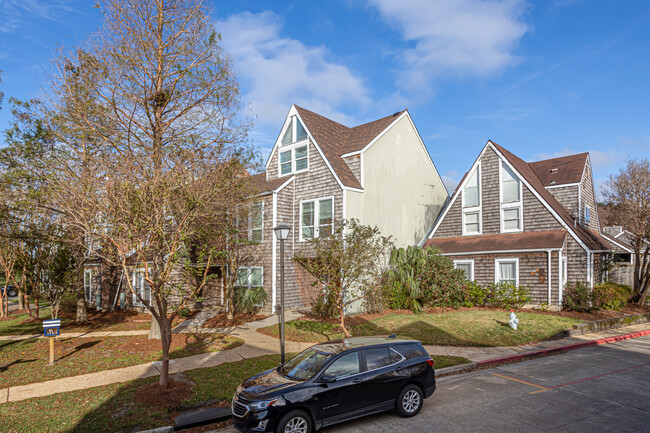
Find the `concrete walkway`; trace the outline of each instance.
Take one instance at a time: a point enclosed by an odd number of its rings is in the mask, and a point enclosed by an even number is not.
[[[8,388],[0,389],[0,404],[59,393],[130,381],[135,379],[159,375],[160,361],[116,369]],[[213,352],[172,360],[170,364],[170,374],[201,368],[216,366],[228,362],[269,354],[279,353],[279,344],[278,339],[258,333],[256,329],[277,323],[277,317],[273,316],[263,320],[228,329],[203,329],[202,332],[217,332],[235,336],[244,340],[245,344],[236,348],[219,352]],[[471,347],[425,346],[431,355],[443,355],[462,356],[474,362],[526,352],[572,344],[579,342],[593,340],[650,329],[650,323],[644,323],[611,330],[543,342],[532,345],[509,347]],[[313,343],[286,342],[286,352],[299,352],[312,345]],[[287,313],[287,321],[297,317],[300,313]],[[179,332],[196,332],[200,329],[191,330],[186,327]]]

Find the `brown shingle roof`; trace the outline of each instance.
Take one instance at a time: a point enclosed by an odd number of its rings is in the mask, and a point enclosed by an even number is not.
[[[401,111],[381,119],[352,128],[347,127],[303,108],[295,106],[305,125],[319,146],[343,185],[361,189],[362,187],[359,181],[341,157],[344,154],[361,150],[368,144],[406,110]]]
[[[559,249],[563,247],[566,235],[566,230],[552,230],[550,231],[543,231],[503,234],[496,234],[429,239],[424,246],[434,245],[441,249],[443,253],[451,254],[455,253],[478,252],[539,249]]]
[[[251,180],[254,187],[260,195],[268,192],[272,192],[276,190],[286,182],[289,180],[287,177],[268,180],[266,178],[266,174],[267,173],[264,172],[251,176]]]
[[[529,163],[530,166],[544,186],[578,183],[581,181],[588,155],[588,153],[583,153]]]
[[[568,212],[552,195],[544,186],[530,165],[494,142],[491,142],[495,147],[513,166],[535,190],[551,207],[558,215],[576,234],[585,244],[588,248],[595,251],[606,250],[610,249],[608,243],[604,240],[600,234],[584,228],[580,224],[576,224],[574,219]]]

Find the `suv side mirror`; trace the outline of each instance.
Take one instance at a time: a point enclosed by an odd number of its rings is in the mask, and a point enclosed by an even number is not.
[[[331,383],[336,382],[336,377],[335,377],[331,375],[324,375],[320,378],[319,382],[324,383]]]

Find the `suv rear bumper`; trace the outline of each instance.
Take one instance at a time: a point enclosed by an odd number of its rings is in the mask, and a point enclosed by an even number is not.
[[[424,398],[427,398],[431,396],[434,392],[436,388],[436,384],[434,383],[433,385],[425,389]]]

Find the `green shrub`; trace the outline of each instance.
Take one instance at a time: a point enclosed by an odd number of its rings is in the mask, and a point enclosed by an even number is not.
[[[268,300],[268,296],[263,287],[252,287],[248,288],[240,287],[236,287],[234,293],[234,301],[235,311],[244,313],[251,314],[259,310],[263,304]]]
[[[633,290],[628,286],[611,282],[605,282],[595,286],[593,290],[593,301],[598,308],[609,310],[619,310],[627,305],[631,298]]]
[[[190,309],[186,307],[183,307],[178,310],[178,315],[181,317],[186,319],[190,317],[191,313],[191,311]]]
[[[483,287],[477,283],[472,281],[465,281],[465,290],[466,294],[465,301],[465,307],[483,306],[485,305],[488,297],[488,291]]]
[[[381,313],[388,306],[391,292],[390,286],[388,283],[388,277],[386,272],[376,284],[371,284],[363,289],[363,305],[365,313]]]
[[[589,312],[597,308],[592,291],[586,282],[576,282],[572,284],[570,282],[566,287],[563,295],[562,308],[568,310],[582,312]]]
[[[321,317],[330,318],[335,318],[339,316],[340,310],[338,305],[336,293],[332,291],[327,291],[323,290],[316,298],[312,303],[311,311],[313,315]]]
[[[486,291],[486,298],[483,305],[501,308],[511,308],[521,306],[530,301],[529,291],[526,285],[517,286],[510,283],[502,282],[500,283],[490,284],[484,287]]]

